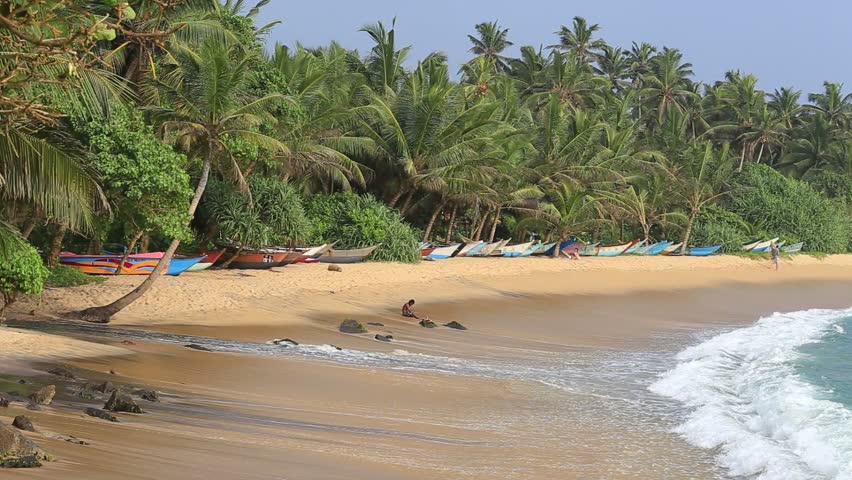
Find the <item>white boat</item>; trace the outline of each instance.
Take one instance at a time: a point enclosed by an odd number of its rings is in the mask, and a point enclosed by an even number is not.
[[[533,242],[527,242],[527,243],[509,246],[502,248],[501,251],[502,256],[507,257],[519,257],[523,255],[533,244]]]
[[[425,257],[426,258],[434,260],[450,258],[459,248],[461,244],[455,244],[447,246],[436,248]]]
[[[469,252],[474,251],[474,249],[478,250],[480,246],[485,244],[487,242],[481,241],[474,242],[469,242],[465,244],[465,245],[459,252],[456,256],[461,257],[466,256]]]
[[[660,252],[660,255],[671,255],[678,251],[684,243],[678,243],[669,246],[664,249]]]
[[[772,243],[778,242],[779,238],[777,236],[776,238],[763,242],[758,243],[755,247],[748,251],[755,253],[761,253],[769,251]]]
[[[488,243],[477,251],[468,256],[478,256],[476,257],[484,256],[488,256],[502,245],[504,241],[499,239],[497,242]]]

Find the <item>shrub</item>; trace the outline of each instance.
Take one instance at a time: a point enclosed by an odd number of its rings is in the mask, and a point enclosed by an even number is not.
[[[307,214],[312,226],[310,237],[313,243],[324,243],[337,242],[336,247],[341,249],[358,248],[382,244],[369,258],[376,261],[393,261],[414,263],[420,260],[417,232],[402,220],[399,214],[371,196],[361,196],[345,193],[331,195],[321,195],[313,197],[307,205]]]
[[[786,177],[767,166],[758,164],[750,165],[734,179],[735,193],[731,196],[728,209],[738,214],[746,221],[771,235],[780,237],[789,242],[805,242],[805,250],[828,253],[838,253],[846,251],[852,229],[852,224],[844,204],[840,201],[830,199],[822,195],[806,182]]]
[[[709,246],[723,243],[722,251],[731,253],[740,251],[742,245],[753,239],[750,233],[751,226],[738,214],[724,209],[718,206],[712,205],[703,209],[697,218],[692,233],[693,245]]]
[[[45,282],[46,285],[52,287],[70,287],[84,285],[92,283],[100,283],[106,280],[102,277],[89,275],[77,269],[63,265],[59,265],[50,270]]]
[[[3,311],[16,300],[19,295],[37,295],[43,291],[44,281],[48,274],[48,270],[44,265],[36,249],[27,244],[14,247],[5,253],[5,257],[0,264],[0,292],[3,296],[3,303],[0,307],[0,319],[2,319]]]

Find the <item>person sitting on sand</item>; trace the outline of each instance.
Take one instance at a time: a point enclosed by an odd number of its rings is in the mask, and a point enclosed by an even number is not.
[[[419,317],[413,312],[412,308],[415,304],[415,300],[411,299],[406,303],[402,306],[402,316],[410,318],[419,319]]]
[[[775,267],[775,269],[777,272],[779,268],[780,258],[780,249],[777,244],[773,241],[770,246],[771,260]]]

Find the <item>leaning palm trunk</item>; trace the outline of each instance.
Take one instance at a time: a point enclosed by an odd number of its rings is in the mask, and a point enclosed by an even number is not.
[[[59,221],[56,225],[56,231],[51,241],[51,245],[46,261],[48,268],[55,268],[59,263],[59,258],[61,251],[63,241],[68,227],[67,223]]]
[[[680,250],[680,255],[685,255],[688,248],[690,237],[694,222],[698,215],[699,211],[698,209],[692,209],[690,215],[685,233],[683,239],[682,246]]]
[[[423,241],[425,242],[429,241],[430,236],[435,223],[438,217],[442,211],[447,201],[442,200],[436,208],[427,225],[427,227],[424,233]]]
[[[499,220],[501,208],[497,208],[494,214],[494,218],[491,227],[490,237],[489,242],[492,243],[494,242],[494,238],[496,234],[496,229],[499,222]]]
[[[241,244],[237,249],[235,253],[223,263],[219,266],[215,268],[218,270],[227,269],[231,264],[234,260],[240,256],[244,250],[244,246]]]
[[[486,210],[483,214],[478,226],[473,237],[473,241],[478,241],[481,239],[482,231],[483,231],[488,218],[490,214],[490,210]]]
[[[452,238],[454,227],[456,221],[457,209],[457,205],[453,207],[450,218],[449,223],[446,240],[445,242],[449,244]]]
[[[96,323],[108,323],[114,315],[134,302],[145,294],[152,286],[166,268],[180,244],[180,240],[175,239],[171,243],[153,271],[140,285],[129,293],[110,304],[104,306],[88,308],[76,313],[77,317],[83,320]],[[189,217],[193,217],[207,184],[212,162],[213,146],[210,145],[206,156],[199,181],[189,208]]]
[[[115,275],[120,275],[123,269],[123,265],[127,262],[128,258],[138,242],[144,233],[144,230],[139,230],[134,236],[128,246],[116,270]]]

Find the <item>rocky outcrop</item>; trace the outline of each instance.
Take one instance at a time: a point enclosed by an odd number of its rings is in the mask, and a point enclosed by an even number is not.
[[[362,333],[367,333],[368,331],[366,327],[358,321],[351,319],[346,319],[341,323],[339,327],[339,331],[343,333],[355,334]]]
[[[37,447],[37,445],[25,437],[18,431],[4,425],[0,425],[0,467],[7,468],[21,468],[40,467],[42,461],[52,461],[52,457]]]
[[[390,342],[394,339],[392,335],[384,335],[376,334],[374,338],[377,340],[384,342]]]
[[[31,421],[29,418],[23,415],[19,415],[14,418],[12,425],[17,428],[21,430],[27,431],[34,432],[35,430]]]
[[[119,422],[118,418],[110,413],[100,409],[94,408],[87,408],[84,412],[85,414],[93,417],[98,418],[112,422]]]
[[[123,412],[140,414],[144,413],[141,408],[130,395],[125,394],[119,390],[116,390],[111,396],[104,406],[104,410],[115,412]]]
[[[427,328],[436,328],[437,326],[434,322],[428,319],[421,319],[419,323],[422,327]]]
[[[212,352],[212,350],[204,346],[196,344],[189,344],[184,347],[200,351],[208,352]]]
[[[8,408],[9,406],[10,400],[4,396],[0,395],[0,408]]]
[[[53,385],[48,385],[33,393],[28,397],[30,401],[34,404],[39,405],[50,405],[56,393],[56,387]]]
[[[47,373],[67,379],[74,379],[76,378],[74,374],[67,367],[63,366],[58,366],[47,370]]]
[[[277,339],[273,340],[273,344],[283,346],[298,346],[299,344],[298,342],[289,338],[285,338],[283,339]]]
[[[148,389],[140,389],[133,392],[133,395],[150,402],[159,402],[158,392],[154,390]]]
[[[107,381],[89,388],[91,388],[91,390],[105,394],[110,394],[117,390],[117,387],[111,382]],[[83,386],[84,391],[89,386],[88,384]]]
[[[444,326],[452,329],[461,330],[467,330],[467,327],[456,321],[452,321],[450,322],[444,325]]]

